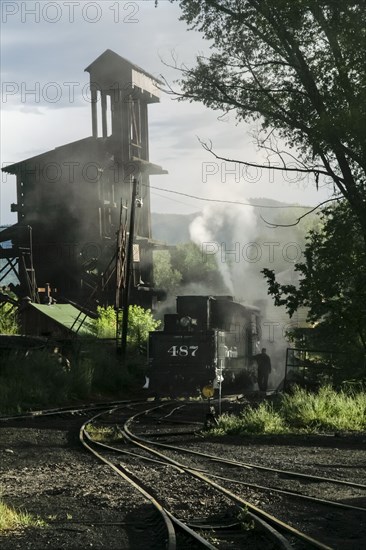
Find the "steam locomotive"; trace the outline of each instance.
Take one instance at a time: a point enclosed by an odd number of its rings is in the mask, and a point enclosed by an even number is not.
[[[208,384],[224,393],[239,392],[250,388],[253,382],[251,371],[251,357],[259,352],[260,326],[260,310],[255,307],[242,305],[233,301],[232,296],[177,296],[176,313],[164,315],[164,330],[149,333],[148,356],[148,366],[149,389],[159,395],[168,395],[193,394]]]

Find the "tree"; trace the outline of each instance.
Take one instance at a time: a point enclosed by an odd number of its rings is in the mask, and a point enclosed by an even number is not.
[[[135,305],[130,307],[129,312],[129,330],[127,338],[127,344],[131,350],[141,351],[145,349],[150,331],[154,331],[158,329],[161,324],[159,320],[155,320],[152,315],[151,310],[146,310],[139,306]]]
[[[295,264],[295,269],[300,275],[299,285],[282,285],[276,281],[274,270],[264,269],[263,271],[269,286],[269,292],[274,298],[276,306],[285,305],[290,316],[301,306],[309,307],[308,321],[316,325],[318,341],[331,349],[348,350],[356,353],[366,353],[366,255],[362,239],[362,229],[355,215],[345,200],[335,206],[324,209],[321,215],[322,228],[310,231],[304,253],[304,262]]]
[[[130,351],[140,351],[146,345],[148,337],[149,331],[155,331],[160,325],[160,321],[156,321],[152,315],[151,310],[147,310],[137,305],[129,306],[129,324],[127,338],[127,344]],[[101,307],[97,307],[98,318],[93,321],[95,335],[99,338],[115,338],[117,325],[116,312],[112,305],[105,308]]]
[[[208,288],[216,289],[216,291],[224,291],[223,280],[218,268],[217,263],[213,255],[206,254],[202,249],[192,242],[177,245],[171,252],[171,259],[173,267],[181,273],[182,277],[181,285],[186,285],[200,283],[204,284]]]
[[[164,289],[168,294],[173,293],[174,294],[177,290],[182,279],[182,274],[178,270],[173,268],[171,262],[171,253],[167,250],[158,250],[154,252],[154,284],[157,289]]]
[[[200,56],[194,69],[182,68],[181,93],[179,99],[201,102],[208,107],[226,112],[235,111],[238,120],[260,119],[264,137],[260,143],[269,153],[269,162],[261,167],[314,174],[317,186],[321,177],[329,177],[337,194],[346,199],[359,223],[364,244],[366,249],[366,12],[364,0],[205,0],[177,0],[182,8],[182,18],[194,29],[199,30],[212,44],[212,54],[207,58]],[[282,151],[272,141],[274,134],[299,153],[296,157]],[[278,154],[281,165],[271,166],[271,153]],[[212,151],[212,146],[205,145],[217,158],[224,159]],[[254,165],[243,160],[238,160],[244,164]]]
[[[163,289],[172,295],[186,292],[184,288],[188,285],[204,284],[209,292],[227,292],[220,273],[214,256],[207,254],[203,251],[193,242],[189,242],[176,245],[169,250],[156,251],[154,254],[154,282],[156,288]]]

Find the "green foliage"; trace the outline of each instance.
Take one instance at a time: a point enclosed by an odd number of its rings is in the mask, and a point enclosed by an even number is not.
[[[160,321],[156,321],[152,315],[151,310],[146,310],[138,305],[129,306],[128,325],[127,344],[130,350],[133,351],[145,346],[147,342],[149,332],[157,329],[160,325]],[[97,338],[116,338],[117,323],[116,310],[111,306],[105,307],[97,307],[98,317],[94,322],[94,331]],[[123,316],[120,317],[122,321]]]
[[[208,284],[216,283],[220,278],[220,277],[215,259],[212,255],[205,254],[197,245],[192,242],[181,244],[171,251],[172,264],[182,275],[182,284],[205,282]]]
[[[109,444],[123,441],[123,436],[121,432],[117,426],[112,426],[108,427],[104,426],[100,426],[96,424],[89,423],[86,427],[87,434],[89,434],[93,441],[108,443]]]
[[[160,321],[153,318],[151,310],[146,310],[139,306],[134,305],[129,307],[129,330],[127,338],[127,343],[132,350],[140,350],[145,348],[150,331],[154,331],[158,329],[161,323]]]
[[[68,397],[83,399],[87,399],[93,392],[95,386],[96,370],[96,364],[100,364],[92,360],[90,357],[86,356],[73,363],[69,375],[69,393]],[[103,390],[98,388],[99,392]]]
[[[83,345],[83,350],[75,360],[71,362],[71,368],[69,374],[69,397],[86,399],[92,396],[106,396],[110,395],[117,396],[126,394],[130,395],[142,388],[145,380],[144,375],[146,367],[146,357],[137,353],[131,354],[123,364],[120,356],[116,352],[114,341],[101,343],[97,340],[94,341],[90,341]]]
[[[365,359],[356,353],[351,354],[344,352],[326,351],[319,351],[322,345],[324,346],[324,340],[320,339],[321,334],[315,329],[294,329],[288,332],[293,340],[302,335],[302,340],[295,340],[296,350],[289,355],[290,363],[287,370],[286,381],[286,388],[288,389],[295,385],[314,390],[325,385],[330,385],[337,389],[347,388],[352,389],[362,388],[363,381],[366,384]],[[310,351],[315,348],[318,351]]]
[[[52,403],[56,405],[61,403],[67,398],[68,392],[68,375],[65,369],[58,361],[56,356],[46,351],[30,351],[25,358],[14,353],[13,357],[9,357],[6,363],[0,370],[0,408],[1,412],[15,411],[35,404],[42,406]]]
[[[47,525],[43,520],[25,512],[21,512],[16,510],[12,507],[8,505],[2,500],[0,500],[0,534],[10,530],[29,527],[44,527]]]
[[[13,304],[7,303],[2,303],[0,306],[0,334],[4,334],[11,335],[19,334],[19,328],[17,312],[17,308],[12,305]]]
[[[366,393],[362,391],[356,392],[336,391],[329,386],[324,386],[316,393],[311,393],[296,386],[292,394],[283,396],[279,401],[272,404],[264,402],[257,407],[249,407],[238,416],[225,414],[220,417],[218,427],[213,429],[209,434],[218,436],[227,435],[268,434],[277,434],[340,430],[355,431],[362,431],[366,429]]]
[[[98,317],[93,323],[93,331],[97,338],[116,338],[116,312],[113,306],[104,307],[98,306],[97,311]]]
[[[314,428],[320,430],[352,430],[361,431],[365,429],[366,425],[366,392],[352,393],[347,393],[343,391],[336,392],[329,386],[325,386],[320,388],[317,394],[312,394],[300,388],[296,388],[293,394],[284,396],[282,404],[282,410],[288,424],[297,428]]]
[[[182,279],[182,274],[178,270],[173,268],[171,262],[171,253],[167,250],[158,250],[154,252],[154,282],[155,288],[164,289],[169,294],[176,294]]]
[[[179,244],[168,251],[158,251],[154,253],[154,278],[156,287],[166,290],[168,294],[178,294],[183,292],[182,287],[192,284],[204,284],[206,288],[211,288],[218,292],[223,292],[227,291],[223,284],[222,277],[220,273],[214,256],[204,253],[197,245],[192,242]]]
[[[270,433],[274,434],[287,432],[287,428],[280,414],[274,410],[272,405],[267,402],[263,402],[256,408],[250,407],[237,417],[232,415],[226,414],[222,415],[219,419],[219,426],[210,432],[215,435],[224,435],[265,434]]]
[[[255,525],[254,521],[249,514],[248,511],[247,507],[240,508],[240,510],[237,516],[242,531],[247,531],[255,529]]]
[[[321,225],[316,213],[309,214],[302,222],[294,227],[278,227],[274,235],[273,228],[265,227],[260,218],[261,209],[256,209],[254,213],[256,220],[252,229],[258,231],[252,235],[251,240],[258,248],[259,256],[255,262],[246,262],[243,268],[243,262],[231,264],[235,258],[234,254],[227,254],[226,260],[234,281],[234,286],[239,285],[240,278],[245,277],[253,281],[262,277],[260,271],[265,268],[272,268],[277,274],[290,269],[294,263],[293,258],[300,259],[301,253],[305,248],[307,231]],[[204,255],[196,245],[185,243],[175,251],[158,251],[154,253],[154,265],[155,287],[166,290],[170,295],[188,294],[192,291],[186,286],[191,282],[205,285],[206,293],[217,294],[229,294],[229,290],[224,284],[222,276],[218,268],[218,263],[221,259],[221,253]],[[280,209],[276,208],[267,216],[273,224],[285,225],[290,224],[299,216],[305,212],[303,208]],[[235,238],[224,224],[217,236],[218,244],[225,241],[228,249],[235,249]],[[195,216],[186,216],[185,222],[180,219],[185,217],[176,215],[176,221],[172,215],[167,215],[167,219],[172,223],[181,227],[194,220]],[[257,198],[254,202],[259,205],[273,202],[273,206],[279,206],[284,204],[266,199]],[[169,239],[168,221],[160,238],[165,240]],[[193,248],[194,254],[183,254],[188,247]],[[244,250],[245,240],[243,240],[241,249]],[[175,277],[178,272],[180,283]],[[262,289],[265,293],[265,284]]]
[[[130,397],[141,390],[145,380],[144,376],[146,367],[144,357],[135,355],[122,365],[120,356],[116,354],[115,342],[103,343],[97,340],[85,340],[77,353],[70,353],[70,368],[63,366],[56,355],[46,350],[29,352],[25,357],[14,352],[5,361],[0,363],[0,414],[15,413],[46,406],[55,406],[78,400],[104,398],[111,396],[115,398],[128,395]]]
[[[274,298],[275,305],[285,305],[290,316],[301,306],[309,307],[308,321],[316,325],[316,331],[308,336],[311,338],[311,347],[316,348],[342,351],[349,350],[351,356],[348,360],[350,368],[354,368],[361,354],[366,352],[366,254],[362,239],[362,228],[346,202],[342,201],[333,207],[324,209],[321,215],[322,229],[310,231],[304,253],[304,261],[296,264],[295,269],[300,275],[300,285],[282,285],[276,281],[276,277],[273,270],[264,269],[263,273],[267,279],[269,292]]]
[[[145,354],[141,355],[148,337],[148,332],[156,329],[160,323],[153,318],[150,311],[137,306],[129,306],[129,331],[127,341],[129,353],[128,359],[122,365],[121,358],[116,352],[115,340],[116,328],[116,313],[112,307],[98,309],[99,316],[94,322],[94,333],[100,338],[112,338],[110,342],[101,342],[99,338],[79,339],[75,349],[68,350],[69,367],[65,366],[58,355],[49,350],[37,350],[25,352],[10,352],[0,358],[0,413],[8,413],[48,406],[56,406],[74,400],[95,398],[99,396],[111,396],[130,395],[141,390],[145,380],[144,375],[146,367]]]
[[[314,174],[315,184],[319,186],[319,177],[325,176],[348,201],[361,226],[365,247],[366,243],[366,204],[364,200],[366,185],[366,108],[366,49],[360,45],[365,41],[366,13],[364,2],[355,0],[348,2],[320,2],[316,0],[227,0],[223,2],[208,0],[170,0],[178,2],[182,10],[182,17],[192,29],[198,30],[211,43],[211,55],[199,56],[193,68],[182,67],[181,99],[201,102],[207,107],[227,113],[235,112],[239,121],[260,120],[263,135],[258,137],[258,145],[266,148],[272,165],[281,166],[285,163],[292,168]],[[283,146],[275,142],[278,136],[288,147],[288,152],[283,152]],[[294,148],[299,158],[292,157],[290,148]]]

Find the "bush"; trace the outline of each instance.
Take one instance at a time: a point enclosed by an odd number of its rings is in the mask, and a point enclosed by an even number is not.
[[[209,433],[215,435],[271,434],[342,430],[351,431],[362,431],[366,429],[366,393],[362,391],[356,392],[336,391],[329,386],[324,386],[316,393],[311,393],[302,388],[296,387],[291,395],[285,395],[277,403],[271,404],[265,401],[257,407],[249,407],[238,416],[224,414],[219,419],[218,426]]]
[[[116,310],[111,306],[106,307],[106,308],[98,306],[97,310],[98,318],[92,322],[93,332],[97,338],[116,338],[117,329]]]
[[[75,398],[86,399],[91,395],[93,386],[94,374],[94,365],[91,359],[87,358],[83,358],[77,362],[72,365],[70,372],[70,376],[69,389],[70,397]]]
[[[149,332],[157,329],[160,325],[160,321],[156,321],[152,315],[151,310],[143,308],[139,306],[134,305],[129,307],[127,343],[129,351],[142,351],[146,346]],[[94,322],[94,332],[97,338],[116,338],[117,330],[117,323],[116,310],[111,306],[105,307],[97,307],[98,317]],[[123,318],[123,313],[121,316],[121,323]]]
[[[42,406],[52,403],[57,405],[62,403],[67,397],[69,384],[68,375],[64,368],[57,360],[57,356],[46,351],[31,351],[24,357],[13,354],[13,358],[9,357],[7,364],[1,369],[0,378],[0,386],[1,390],[0,399],[0,404],[1,412],[17,411],[33,405]]]
[[[288,429],[283,419],[279,413],[275,411],[272,405],[267,402],[263,402],[256,408],[250,407],[244,411],[240,415],[236,417],[232,415],[225,414],[220,417],[218,427],[211,432],[215,435],[222,435],[226,434],[231,435],[258,434],[273,433],[271,434],[286,433]]]
[[[13,304],[7,303],[2,303],[0,306],[0,334],[12,335],[19,334],[18,314],[17,308],[12,305]]]
[[[127,344],[131,350],[145,351],[149,334],[150,331],[154,331],[160,326],[161,322],[154,319],[150,309],[146,310],[139,306],[130,306],[129,311],[129,329],[127,337]]]
[[[83,350],[76,356],[70,355],[70,368],[65,367],[59,361],[59,356],[46,350],[29,352],[26,356],[12,352],[7,358],[6,364],[0,366],[0,414],[19,413],[25,410],[64,404],[73,400],[118,398],[138,394],[145,382],[146,358],[136,355],[122,364],[121,357],[117,355],[114,343],[107,343],[96,340],[83,340]]]
[[[292,426],[298,428],[316,428],[322,430],[361,430],[366,428],[366,393],[362,392],[355,393],[355,392],[336,391],[329,386],[322,386],[316,394],[310,393],[301,388],[295,388],[294,394],[284,396],[282,403],[282,410],[287,422]]]

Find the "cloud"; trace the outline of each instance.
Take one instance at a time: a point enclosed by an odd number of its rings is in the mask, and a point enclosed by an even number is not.
[[[99,2],[102,13],[100,20],[94,23],[88,21],[97,15],[91,7],[89,12],[82,11],[87,2],[76,2],[73,22],[67,16],[65,2],[58,3],[62,10],[60,21],[52,23],[46,20],[56,18],[56,8],[49,7],[36,24],[35,17],[24,12],[22,21],[21,9],[29,9],[37,3],[41,8],[47,3],[37,2],[6,3],[21,6],[16,14],[8,16],[2,27],[2,80],[5,84],[6,100],[1,102],[2,118],[2,132],[1,155],[2,161],[18,161],[29,157],[29,149],[41,152],[91,135],[90,103],[83,95],[83,87],[88,83],[89,75],[83,70],[108,47],[156,76],[163,74],[172,83],[179,75],[177,71],[163,64],[161,58],[170,64],[172,51],[180,64],[192,65],[197,52],[207,49],[207,45],[198,32],[188,32],[185,22],[179,21],[180,9],[177,3],[161,2],[156,10],[153,2],[117,2],[104,0]],[[219,163],[215,174],[204,174],[205,168],[215,159],[203,149],[196,138],[212,139],[216,152],[234,158],[256,160],[259,156],[246,134],[249,127],[241,123],[238,127],[234,119],[224,122],[217,120],[220,113],[211,111],[198,103],[178,102],[163,94],[161,103],[149,106],[150,138],[150,157],[152,162],[159,164],[169,171],[169,175],[151,177],[151,184],[197,195],[210,196],[213,185],[220,185],[226,193],[230,193],[228,185],[237,177],[229,172],[232,166]],[[313,186],[284,181],[279,177],[272,182],[265,173],[259,181],[239,179],[246,196],[263,196],[310,204],[327,197],[324,190],[316,194]],[[184,212],[197,210],[203,203],[196,200],[170,195],[163,198],[161,193],[152,197],[153,209],[159,211]],[[69,93],[71,84],[76,83],[72,102]],[[39,86],[39,102],[32,92]],[[53,100],[61,89],[61,96],[57,102]],[[3,192],[1,208],[5,209]]]
[[[43,116],[44,114],[39,107],[25,106],[24,106],[20,108],[20,112],[22,113],[35,114]]]

